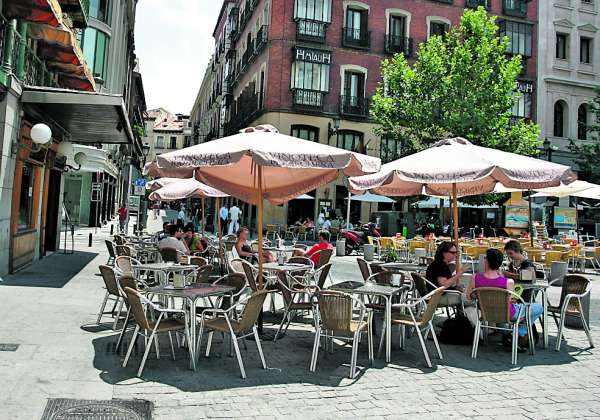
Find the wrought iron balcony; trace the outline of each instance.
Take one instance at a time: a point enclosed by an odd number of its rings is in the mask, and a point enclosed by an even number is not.
[[[267,25],[263,25],[258,31],[256,35],[256,38],[254,42],[255,47],[254,48],[254,53],[255,55],[259,55],[266,46],[267,45],[268,37],[268,27]]]
[[[362,49],[369,49],[371,41],[371,32],[363,29],[359,29],[343,27],[342,42],[343,46],[348,47]]]
[[[369,98],[360,97],[354,96],[340,96],[340,113],[347,116],[363,118],[367,118],[369,115],[369,108],[370,102]]]
[[[306,19],[296,19],[296,39],[301,41],[305,41],[319,43],[325,43],[326,37],[327,23],[325,22]]]
[[[513,16],[517,16],[522,17],[527,15],[527,0],[503,0],[503,14]]]
[[[293,106],[298,109],[319,110],[323,109],[324,96],[325,92],[321,91],[312,90],[304,89],[292,89],[293,97]]]
[[[439,3],[452,4],[453,4],[454,0],[432,0]]]
[[[245,52],[243,53],[241,63],[241,70],[242,72],[246,70],[249,64],[254,53],[254,44],[251,42],[248,46]]]
[[[465,7],[468,8],[478,8],[479,6],[483,6],[486,10],[490,10],[491,6],[491,0],[465,0]]]
[[[389,35],[385,35],[385,52],[389,54],[393,54],[402,53],[407,57],[411,57],[413,53],[413,39],[408,37]]]

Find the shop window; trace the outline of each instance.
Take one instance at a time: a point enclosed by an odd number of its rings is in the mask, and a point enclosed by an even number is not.
[[[299,138],[306,140],[317,142],[319,141],[319,128],[317,127],[305,125],[292,125],[291,130],[291,136]]]
[[[24,161],[21,179],[21,186],[19,200],[19,206],[17,230],[21,231],[33,228],[33,211],[35,174],[35,167],[30,163]]]

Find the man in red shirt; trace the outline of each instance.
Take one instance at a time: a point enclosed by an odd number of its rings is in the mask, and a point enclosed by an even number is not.
[[[126,225],[128,213],[128,210],[125,204],[121,204],[121,207],[119,208],[117,212],[119,217],[119,227],[121,232],[127,231],[126,230]]]
[[[309,257],[315,266],[318,266],[320,256],[319,251],[326,249],[330,249],[334,247],[330,243],[330,233],[327,231],[319,231],[319,242],[312,247],[306,251],[297,250],[295,255],[301,256]]]

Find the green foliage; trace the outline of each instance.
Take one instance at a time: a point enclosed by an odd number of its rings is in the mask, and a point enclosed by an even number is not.
[[[475,144],[528,155],[536,154],[539,146],[539,127],[531,122],[520,120],[511,124],[511,112],[517,92],[516,82],[521,69],[521,56],[507,57],[508,38],[499,38],[495,17],[489,16],[481,6],[478,10],[466,10],[458,27],[452,28],[445,37],[433,36],[419,47],[416,61],[412,67],[401,53],[382,63],[382,82],[373,100],[371,114],[381,126],[379,134],[396,137],[403,140],[403,154],[408,154],[427,147],[439,139],[452,136],[463,136]]]
[[[383,256],[383,259],[385,263],[399,262],[402,259],[400,253],[391,247],[389,250],[387,250]]]
[[[570,151],[574,154],[574,160],[579,168],[578,175],[579,179],[598,184],[600,181],[600,95],[600,86],[596,90],[596,97],[591,105],[590,112],[592,117],[591,122],[588,128],[589,134],[588,139],[591,140],[591,144],[579,144],[571,140],[569,147]]]
[[[135,124],[133,127],[134,132],[140,137],[140,138],[145,136],[145,128],[143,125]]]

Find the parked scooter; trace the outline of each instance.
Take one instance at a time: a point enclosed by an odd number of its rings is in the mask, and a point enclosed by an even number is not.
[[[368,243],[368,237],[380,237],[381,235],[379,231],[376,227],[375,223],[365,223],[367,224],[362,224],[360,230],[343,230],[342,235],[345,240],[345,256],[351,255],[354,251],[358,252],[360,248],[364,245]]]

